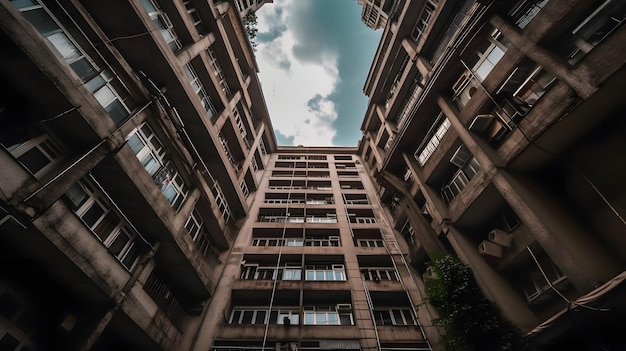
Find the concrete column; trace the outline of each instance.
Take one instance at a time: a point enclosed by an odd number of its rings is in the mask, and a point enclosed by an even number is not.
[[[556,58],[549,52],[540,47],[537,42],[537,37],[531,37],[520,33],[517,27],[514,27],[500,17],[496,15],[490,21],[493,26],[499,29],[510,42],[528,57],[545,69],[556,75],[558,79],[566,83],[575,90],[578,95],[585,99],[589,98],[597,91],[598,87],[591,84],[589,81],[581,79],[580,75],[573,74],[572,69],[566,65],[562,63],[563,60]]]
[[[183,65],[189,62],[203,51],[207,49],[215,40],[215,36],[213,33],[209,33],[201,38],[201,39],[186,47],[179,51],[176,56],[179,63]]]
[[[450,243],[463,262],[470,266],[479,285],[487,298],[495,302],[502,312],[504,316],[518,326],[521,330],[528,331],[534,327],[540,322],[536,315],[528,308],[525,300],[521,297],[520,293],[513,289],[509,283],[503,279],[501,275],[485,262],[484,258],[479,254],[477,246],[462,234],[455,227],[448,227],[449,230],[447,234]]]
[[[115,314],[121,307],[133,287],[142,275],[146,276],[153,270],[154,266],[152,259],[156,253],[160,244],[158,243],[147,252],[134,270],[124,286],[118,293],[116,297],[116,304],[106,312],[89,336],[85,342],[81,345],[80,350],[85,351],[90,350],[111,321]]]
[[[534,237],[554,262],[566,275],[579,292],[584,293],[589,291],[619,274],[622,270],[618,260],[602,244],[599,240],[584,230],[583,226],[550,194],[543,188],[524,179],[512,175],[505,171],[500,171],[493,177],[493,182],[507,202],[526,226],[528,226]]]
[[[415,239],[420,242],[427,254],[431,258],[444,255],[446,253],[445,249],[441,243],[437,238],[437,234],[423,216],[421,215],[420,210],[412,199],[407,197],[402,197],[400,204],[404,209],[404,213],[406,214],[415,233]]]
[[[483,169],[488,170],[496,166],[502,166],[504,163],[500,156],[484,139],[469,131],[461,121],[450,101],[446,97],[439,96],[437,100],[439,106],[450,122],[451,126],[479,163]]]
[[[26,208],[26,212],[32,216],[36,216],[44,211],[61,197],[75,183],[82,178],[109,154],[112,150],[106,139],[105,139],[79,157],[70,164],[49,181],[27,195],[25,197],[22,203]]]

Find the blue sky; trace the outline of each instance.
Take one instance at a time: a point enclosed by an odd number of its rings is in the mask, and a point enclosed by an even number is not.
[[[367,98],[363,93],[363,87],[383,30],[374,31],[361,22],[360,15],[362,7],[354,0],[274,0],[274,3],[265,4],[257,13],[259,33],[257,37],[258,45],[256,54],[262,87],[279,145],[332,146],[355,146],[362,135],[359,129],[367,107]]]

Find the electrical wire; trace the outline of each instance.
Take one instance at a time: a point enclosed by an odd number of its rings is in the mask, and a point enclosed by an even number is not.
[[[283,224],[282,234],[279,247],[279,251],[277,259],[277,263],[273,275],[273,282],[271,295],[266,319],[265,326],[264,334],[262,342],[262,350],[264,350],[266,345],[270,322],[270,318],[274,302],[276,289],[278,283],[281,260],[283,247],[285,243],[287,224],[289,220],[290,216],[289,210],[289,206],[291,202],[291,196],[295,174],[295,167],[296,163],[294,162],[291,176],[290,183],[285,211],[285,216]],[[277,323],[279,322],[277,319]],[[302,275],[302,269],[301,272]]]

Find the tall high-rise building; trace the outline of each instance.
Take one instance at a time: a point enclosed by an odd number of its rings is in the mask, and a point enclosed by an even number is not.
[[[601,0],[562,1],[534,0],[510,1],[400,1],[397,19],[386,26],[363,90],[370,100],[362,128],[364,135],[358,151],[394,217],[392,225],[403,233],[412,246],[411,262],[423,272],[433,257],[445,254],[455,254],[470,266],[485,296],[497,304],[506,317],[528,334],[533,345],[547,349],[622,349],[626,343],[620,333],[623,322],[626,256],[625,187],[621,181],[626,174],[621,155],[626,148],[625,98],[626,30],[623,25],[626,14],[626,2]]]
[[[198,328],[205,332],[198,337],[198,349],[205,350],[213,344],[213,350],[275,349],[280,350],[420,350],[440,349],[440,345],[431,345],[431,341],[438,342],[438,332],[433,326],[433,312],[424,302],[424,289],[405,257],[408,252],[407,246],[398,243],[393,230],[354,148],[280,147],[271,157],[248,216],[235,241],[227,265],[204,318]]]

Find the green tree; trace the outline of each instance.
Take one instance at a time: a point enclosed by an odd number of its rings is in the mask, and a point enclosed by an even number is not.
[[[258,31],[257,24],[257,16],[253,10],[249,10],[246,14],[243,19],[245,30],[251,45],[254,51],[256,51],[257,44],[257,35]]]
[[[502,316],[500,310],[492,302],[485,298],[477,284],[470,268],[461,262],[457,257],[446,256],[434,260],[431,265],[434,274],[425,281],[427,295],[430,302],[439,312],[440,317],[435,323],[447,330],[443,340],[448,350],[461,351],[497,351],[508,350],[515,351],[524,349],[524,339],[520,330],[508,320]]]

